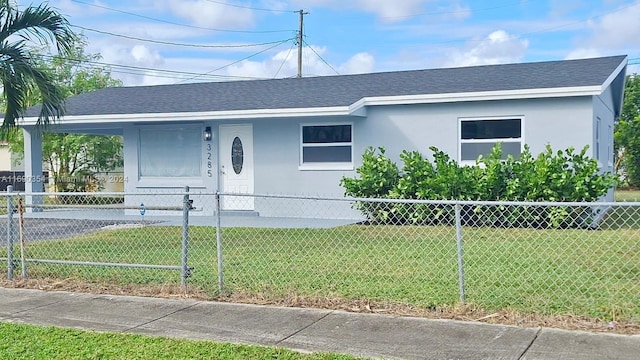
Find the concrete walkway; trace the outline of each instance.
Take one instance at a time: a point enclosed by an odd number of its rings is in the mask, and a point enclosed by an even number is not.
[[[145,334],[155,336],[211,340],[215,341],[283,347],[305,352],[335,352],[370,358],[441,359],[640,359],[640,335],[630,336],[539,328],[527,328],[466,322],[368,314],[360,314],[341,311],[233,304],[202,301],[149,298],[0,288],[0,321],[26,323],[102,331]]]

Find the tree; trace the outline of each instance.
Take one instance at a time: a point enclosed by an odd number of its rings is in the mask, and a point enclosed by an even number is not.
[[[3,122],[0,128],[5,138],[16,125],[16,121],[23,116],[25,110],[30,106],[29,97],[30,93],[37,91],[40,95],[42,104],[38,120],[38,125],[47,125],[53,120],[62,117],[64,110],[64,95],[61,88],[53,81],[51,74],[40,68],[38,63],[30,51],[30,44],[45,45],[53,45],[61,56],[67,55],[72,47],[76,35],[70,30],[68,21],[45,3],[38,6],[30,6],[21,11],[9,0],[0,0],[0,79],[3,90],[1,98],[5,101]]]
[[[95,175],[98,171],[109,171],[123,164],[121,137],[96,135],[43,132],[43,161],[47,163],[54,181],[56,191],[85,191],[96,190],[100,185]],[[71,96],[111,86],[122,86],[121,81],[112,78],[108,68],[91,65],[101,58],[99,54],[85,54],[86,39],[78,37],[71,47],[67,57],[58,55],[51,57],[35,53],[33,57],[38,65],[53,81],[65,98]],[[23,155],[24,151],[22,132],[13,132],[9,139],[11,151]],[[28,104],[38,103],[40,99],[37,91],[29,95]]]
[[[640,187],[640,76],[635,74],[627,76],[624,97],[623,109],[618,123],[616,124],[614,146],[617,157],[616,162],[616,170],[624,175],[624,180],[629,186],[636,187]]]

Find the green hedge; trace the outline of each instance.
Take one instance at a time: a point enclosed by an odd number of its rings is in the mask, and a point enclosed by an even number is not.
[[[597,161],[587,155],[588,146],[577,153],[574,148],[555,151],[549,146],[535,158],[527,145],[518,159],[508,156],[504,161],[499,143],[487,157],[479,157],[474,166],[463,166],[435,147],[431,147],[432,161],[416,151],[404,151],[399,155],[403,163],[402,168],[385,156],[385,149],[369,147],[364,152],[361,166],[355,170],[358,176],[354,178],[342,177],[341,182],[347,196],[364,198],[451,200],[484,201],[585,202],[596,201],[615,185],[617,179],[614,174],[599,172]],[[464,206],[462,210],[463,222],[482,226],[573,227],[588,225],[591,220],[592,210],[588,207],[530,207]],[[454,220],[453,207],[433,204],[414,204],[357,202],[355,206],[373,223],[414,224],[452,224]]]

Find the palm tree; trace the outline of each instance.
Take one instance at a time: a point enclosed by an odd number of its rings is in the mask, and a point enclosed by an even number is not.
[[[17,120],[21,118],[29,105],[29,95],[37,89],[41,95],[42,104],[37,124],[46,125],[62,116],[64,112],[64,93],[55,83],[53,78],[46,70],[39,68],[36,60],[30,53],[31,45],[48,46],[54,45],[60,55],[64,56],[69,53],[74,43],[75,34],[71,31],[68,21],[60,14],[46,5],[30,6],[21,11],[9,0],[0,0],[0,78],[2,89],[2,99],[5,104],[4,119],[0,129],[3,134],[7,134],[9,130],[15,129],[17,125]]]

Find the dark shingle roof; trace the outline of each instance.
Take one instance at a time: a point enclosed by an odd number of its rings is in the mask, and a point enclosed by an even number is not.
[[[365,97],[455,93],[592,86],[601,86],[626,58],[625,56],[608,57],[576,60],[479,66],[469,67],[404,71],[351,75],[284,79],[219,82],[148,86],[107,88],[75,96],[67,100],[67,115],[129,114],[222,111],[348,106]],[[26,116],[37,116],[37,109],[30,109]]]

